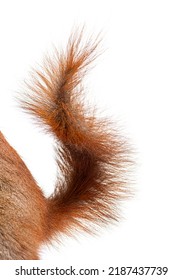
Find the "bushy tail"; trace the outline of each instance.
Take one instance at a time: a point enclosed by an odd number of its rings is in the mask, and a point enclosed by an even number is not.
[[[57,161],[58,171],[56,187],[53,195],[47,199],[48,207],[48,237],[60,231],[67,233],[71,232],[71,229],[83,229],[87,231],[92,231],[94,225],[101,225],[117,218],[117,209],[118,200],[127,196],[126,180],[127,181],[126,175],[129,158],[129,152],[125,141],[120,138],[110,122],[102,119],[98,120],[92,110],[84,105],[84,96],[82,80],[88,69],[89,64],[98,56],[97,47],[100,39],[83,41],[83,31],[73,33],[70,38],[65,52],[60,52],[56,51],[52,59],[48,58],[45,62],[44,68],[40,71],[36,71],[33,78],[35,84],[29,86],[29,91],[23,101],[23,107],[29,112],[34,115],[37,119],[55,138],[57,146]]]

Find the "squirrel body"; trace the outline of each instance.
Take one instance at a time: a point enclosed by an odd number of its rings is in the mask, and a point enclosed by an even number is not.
[[[95,115],[84,103],[84,98],[82,80],[86,73],[90,64],[97,56],[98,40],[83,42],[83,31],[71,34],[65,52],[56,52],[52,59],[48,58],[45,63],[42,71],[36,71],[33,77],[33,82],[29,86],[26,93],[20,97],[21,106],[36,118],[37,122],[54,138],[56,146],[56,159],[58,172],[54,194],[47,198],[32,176],[25,164],[14,149],[8,143],[1,132],[0,135],[0,259],[12,260],[39,259],[39,250],[41,245],[49,241],[58,233],[71,234],[73,229],[83,230],[92,233],[94,225],[101,226],[117,219],[117,209],[118,200],[127,197],[127,168],[129,161],[129,150],[125,140],[121,140],[109,120],[97,119]]]

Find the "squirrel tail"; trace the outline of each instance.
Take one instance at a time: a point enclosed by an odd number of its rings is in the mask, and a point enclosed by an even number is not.
[[[54,136],[56,144],[56,158],[58,170],[57,179],[54,193],[47,199],[48,217],[48,224],[47,237],[48,239],[53,235],[60,232],[70,234],[72,229],[80,229],[89,232],[95,232],[94,228],[112,221],[117,220],[117,209],[118,199],[122,199],[128,196],[127,183],[127,172],[129,160],[129,150],[125,140],[121,140],[111,122],[106,119],[97,119],[94,111],[86,107],[84,101],[84,93],[82,80],[86,73],[91,62],[98,56],[97,49],[101,39],[83,41],[83,30],[73,32],[69,39],[65,52],[61,52],[55,51],[53,58],[46,58],[43,69],[34,73],[33,78],[34,83],[29,85],[29,89],[23,98],[21,104],[24,109],[33,115],[36,119],[48,132]]]

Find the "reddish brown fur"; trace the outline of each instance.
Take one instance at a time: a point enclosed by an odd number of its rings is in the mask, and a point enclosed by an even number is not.
[[[37,71],[33,77],[34,84],[29,86],[29,91],[22,98],[21,103],[24,109],[33,114],[36,118],[53,136],[57,146],[56,150],[57,156],[58,175],[54,194],[50,198],[45,197],[27,168],[14,149],[7,142],[0,133],[0,255],[0,259],[38,259],[38,250],[41,244],[47,241],[57,233],[61,232],[68,234],[74,229],[82,229],[93,233],[92,226],[105,224],[118,218],[116,209],[118,199],[126,197],[126,173],[129,160],[129,153],[126,143],[120,139],[108,120],[98,120],[89,108],[85,108],[83,101],[83,94],[82,79],[86,72],[90,63],[96,58],[99,40],[95,40],[92,44],[88,41],[84,44],[82,40],[82,32],[75,32],[69,39],[66,52],[56,53],[54,58],[46,60],[43,71]]]

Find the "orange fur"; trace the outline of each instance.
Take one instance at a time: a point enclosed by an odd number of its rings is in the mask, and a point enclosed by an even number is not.
[[[118,200],[126,197],[128,193],[126,176],[129,159],[129,152],[127,144],[120,138],[110,122],[106,119],[97,119],[95,115],[84,103],[82,79],[86,73],[89,65],[97,56],[98,38],[91,43],[82,39],[82,30],[71,35],[65,52],[56,52],[53,59],[48,58],[42,71],[36,71],[33,77],[34,83],[29,86],[29,90],[21,97],[21,105],[25,110],[34,115],[36,119],[55,139],[58,171],[55,193],[47,199],[35,182],[28,169],[15,151],[0,133],[0,244],[0,259],[38,259],[38,251],[41,244],[48,241],[57,233],[63,233],[70,234],[73,228],[93,232],[93,225],[101,226],[117,219],[117,208]]]

